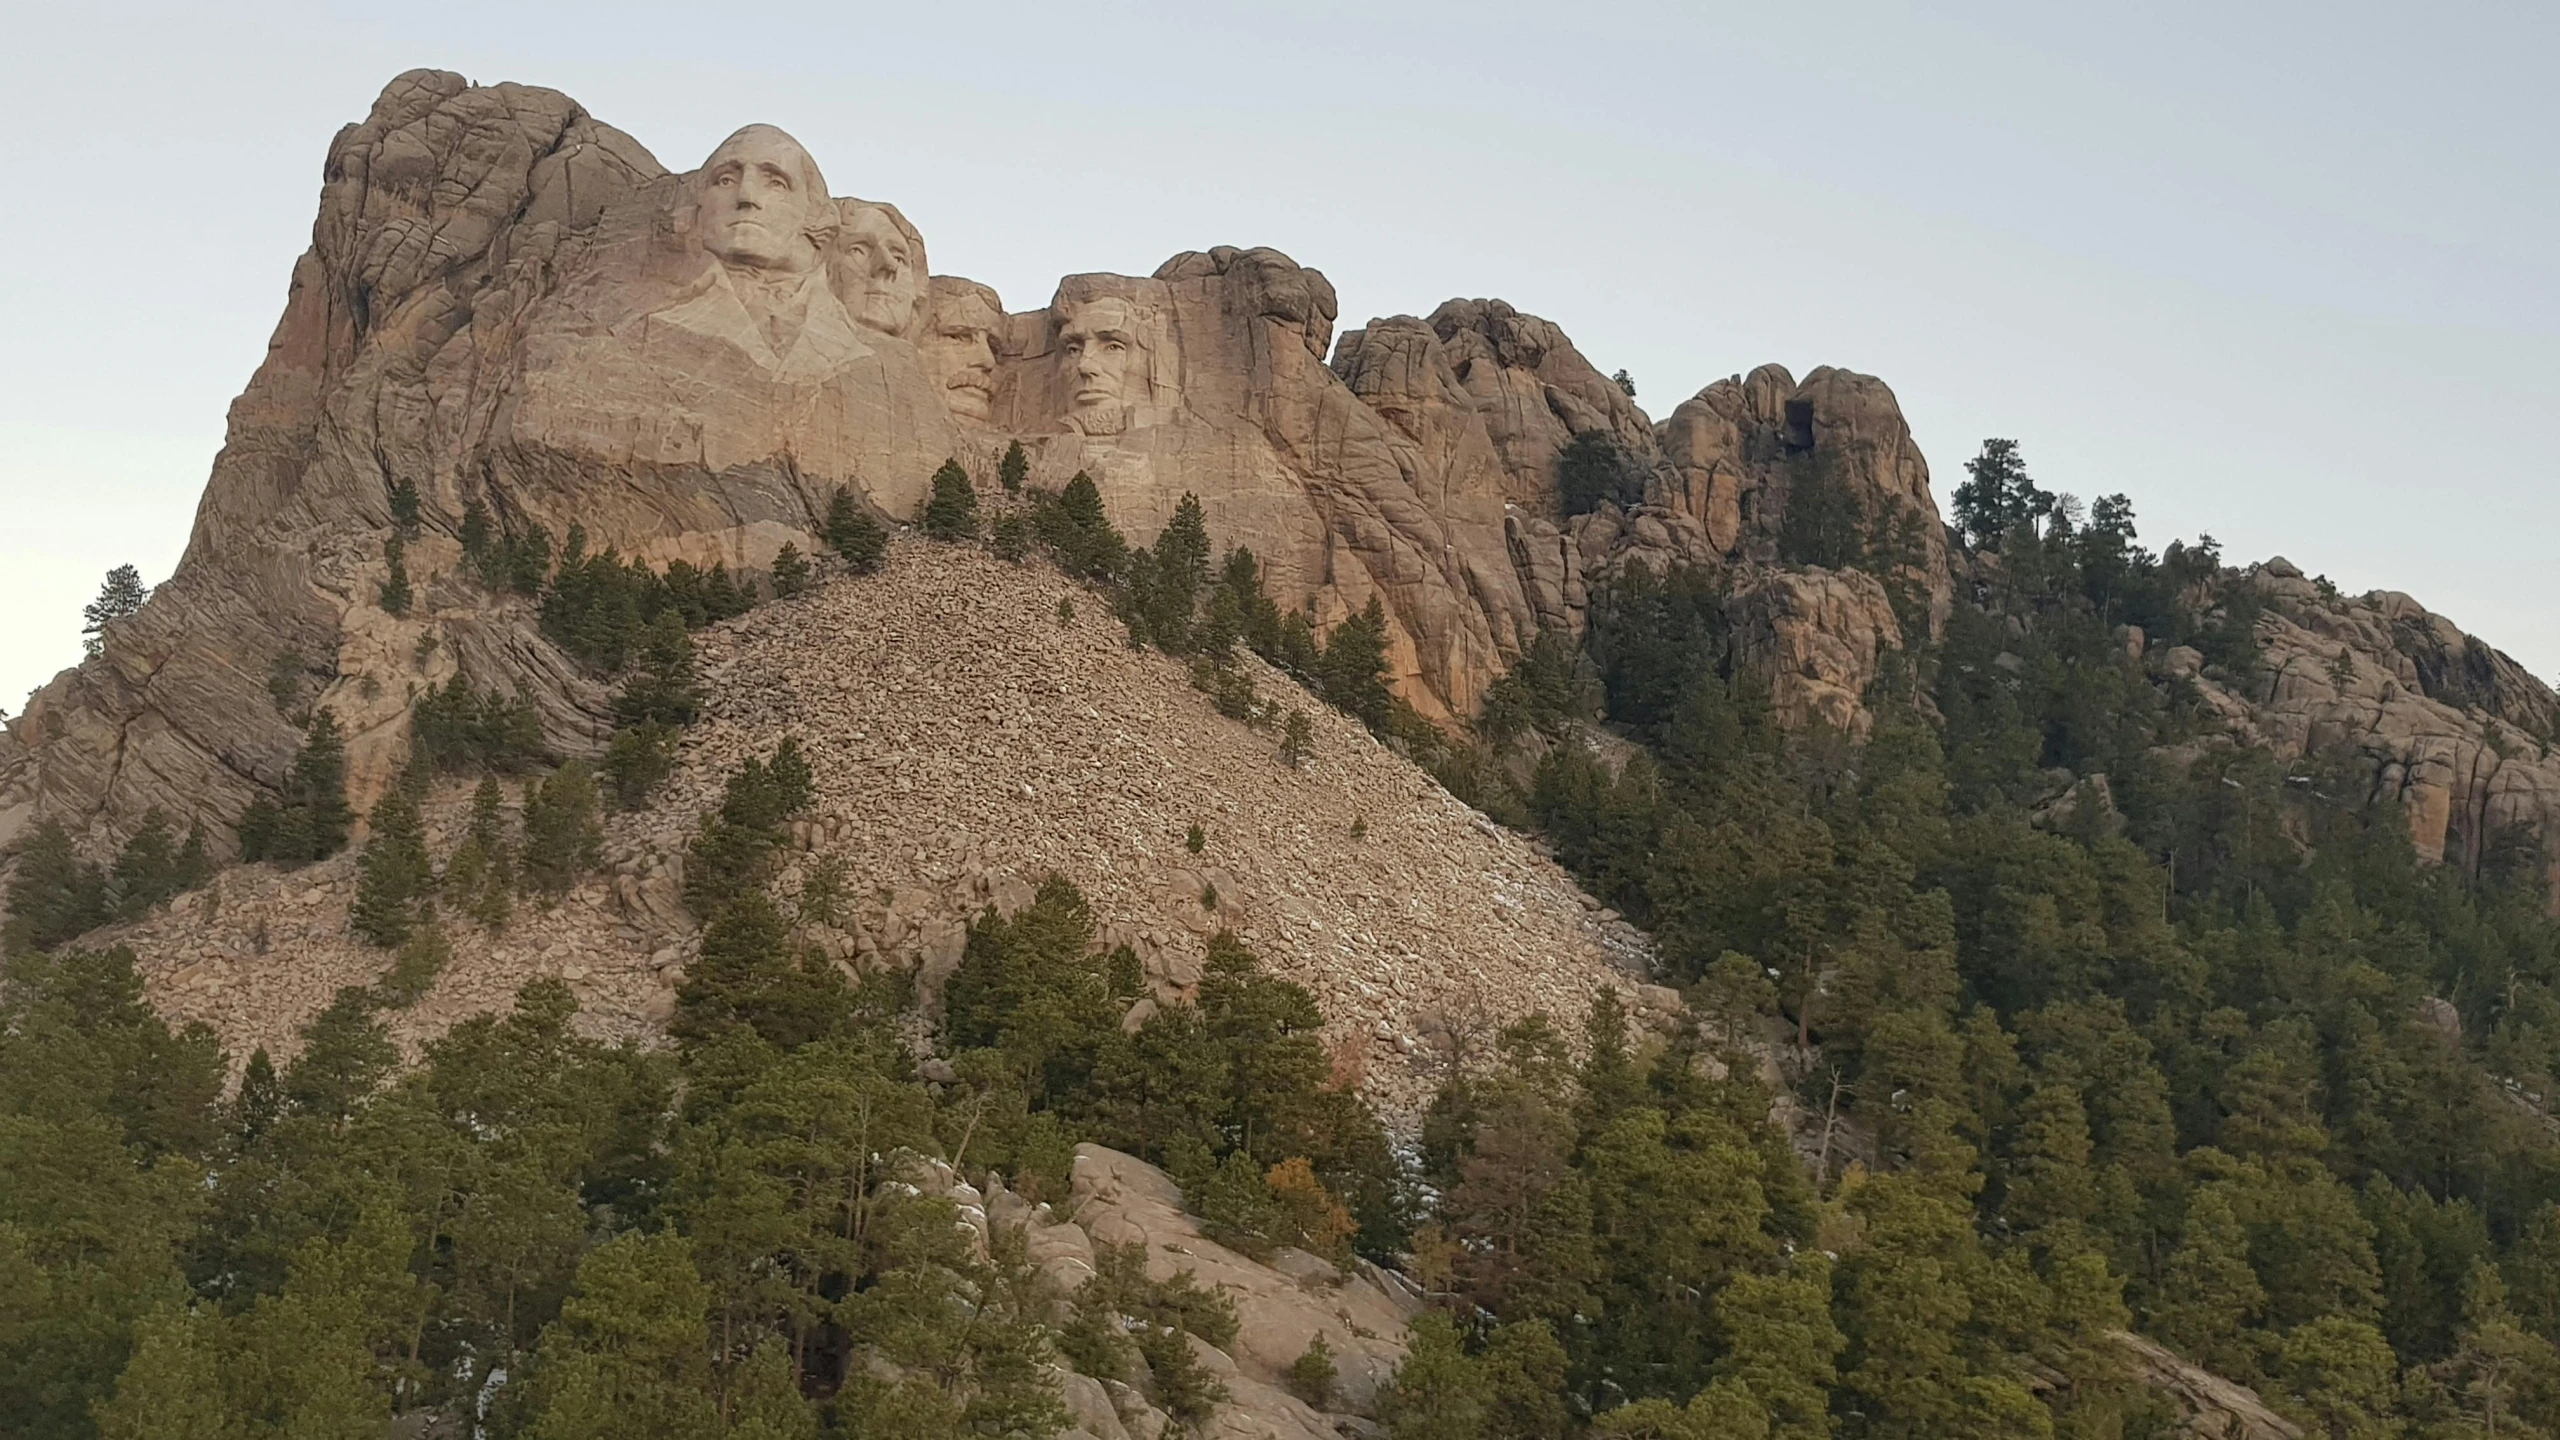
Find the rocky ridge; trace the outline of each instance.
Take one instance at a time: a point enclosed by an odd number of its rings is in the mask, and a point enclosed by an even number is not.
[[[2253,671],[2240,675],[2212,667],[2192,648],[2144,643],[2138,632],[2126,637],[2157,678],[2191,686],[2236,743],[2263,745],[2284,761],[2338,757],[2372,798],[2402,805],[2416,849],[2427,859],[2476,867],[2503,836],[2518,827],[2550,837],[2560,831],[2560,697],[2501,652],[2398,591],[2345,596],[2280,557],[2249,567],[2232,582],[2265,604],[2255,629],[2262,656]]]
[[[1630,559],[1741,567],[1776,587],[1755,611],[1770,662],[1810,674],[1776,689],[1790,713],[1855,723],[1885,591],[1864,575],[1811,576],[1782,554],[1789,495],[1814,476],[1915,535],[1909,562],[1885,574],[1944,608],[1944,543],[1922,462],[1883,383],[1825,368],[1800,383],[1774,365],[1709,386],[1658,426],[1552,323],[1493,300],[1459,300],[1334,336],[1338,300],[1323,274],[1273,250],[1222,246],[1176,255],[1147,275],[1069,275],[1044,307],[1008,313],[986,286],[929,272],[924,236],[892,204],[831,194],[816,159],[772,127],[749,126],[682,175],[559,92],[415,70],[329,145],[315,227],[265,359],[236,403],[178,573],[0,733],[0,863],[38,820],[60,820],[90,849],[112,850],[155,808],[226,843],[239,810],[282,778],[299,736],[265,694],[281,664],[348,729],[359,801],[371,798],[401,755],[408,683],[462,673],[534,699],[554,748],[580,754],[602,743],[604,694],[528,622],[455,581],[465,511],[477,504],[499,533],[584,531],[590,548],[756,573],[788,542],[806,552],[838,486],[892,519],[912,516],[934,466],[957,455],[986,482],[1009,443],[1025,445],[1035,485],[1092,474],[1116,525],[1142,540],[1197,494],[1216,544],[1252,546],[1278,599],[1327,625],[1382,600],[1397,688],[1425,716],[1455,724],[1542,628],[1579,629],[1594,581]],[[1623,481],[1591,514],[1565,515],[1556,461],[1576,436],[1605,438]],[[420,599],[403,617],[380,610],[399,486],[418,496],[406,560]]]

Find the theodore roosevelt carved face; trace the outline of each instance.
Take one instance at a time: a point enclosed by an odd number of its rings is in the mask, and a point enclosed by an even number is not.
[[[707,159],[696,180],[697,234],[704,249],[731,268],[801,274],[815,267],[821,255],[821,235],[833,225],[832,205],[816,163],[793,137],[770,125],[749,125],[731,136]]]
[[[1004,317],[994,292],[974,282],[954,277],[937,276],[931,279],[930,319],[921,346],[924,362],[951,414],[983,422],[991,419],[995,377],[994,333]]]

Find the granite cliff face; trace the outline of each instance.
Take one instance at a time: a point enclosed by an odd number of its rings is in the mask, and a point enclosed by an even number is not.
[[[2254,671],[2238,675],[2207,666],[2196,650],[2151,645],[2145,658],[2155,675],[2191,684],[2238,741],[2262,745],[2289,761],[2334,760],[2372,799],[2400,804],[2422,857],[2477,868],[2499,844],[2522,833],[2560,837],[2560,697],[2501,652],[2397,591],[2345,597],[2279,557],[2251,567],[2233,580],[2266,606],[2256,628],[2263,655]]]
[[[1790,455],[1821,453],[1936,526],[1920,464],[1881,384],[1825,371],[1798,388],[1772,369],[1711,387],[1660,430],[1553,325],[1494,301],[1450,301],[1426,320],[1385,319],[1334,341],[1336,298],[1324,276],[1266,248],[1182,253],[1148,276],[1070,275],[1044,308],[1009,314],[987,286],[930,274],[923,235],[892,205],[834,196],[815,159],[781,131],[751,125],[682,175],[557,92],[423,71],[404,75],[330,145],[317,221],[265,360],[236,404],[179,571],[90,661],[48,685],[0,743],[0,848],[44,815],[110,846],[153,806],[220,836],[247,799],[280,779],[299,737],[268,693],[278,662],[346,726],[360,795],[389,773],[411,691],[457,672],[534,697],[556,747],[590,749],[604,731],[601,691],[533,629],[528,609],[459,579],[465,507],[483,505],[502,533],[583,531],[589,549],[759,571],[786,541],[812,550],[816,520],[839,485],[894,519],[913,515],[934,466],[956,454],[985,480],[1011,440],[1030,448],[1036,484],[1092,473],[1123,530],[1148,538],[1186,492],[1201,496],[1216,542],[1253,547],[1279,600],[1329,624],[1383,598],[1399,690],[1428,717],[1457,722],[1542,626],[1578,627],[1591,579],[1627,557],[1769,565]],[[1598,430],[1642,479],[1642,497],[1569,519],[1558,511],[1555,458],[1572,437]],[[1865,634],[1834,645],[1806,628],[1877,597],[1860,591],[1760,608],[1787,656],[1871,651]],[[379,609],[393,485],[416,486],[423,527],[404,558],[419,595],[405,616]],[[1844,718],[1862,681],[1850,672],[1822,679],[1807,711]]]
[[[1116,525],[1143,541],[1196,493],[1216,544],[1252,547],[1276,599],[1328,625],[1382,599],[1397,690],[1428,719],[1460,725],[1540,630],[1580,633],[1596,590],[1629,564],[1697,566],[1724,578],[1735,663],[1761,672],[1788,723],[1865,730],[1865,693],[1888,653],[1941,631],[1963,566],[1932,499],[1929,468],[1885,383],[1847,370],[1760,368],[1706,385],[1657,424],[1554,324],[1493,299],[1460,299],[1335,334],[1339,302],[1325,276],[1267,248],[1177,254],[1147,275],[1068,275],[1042,308],[1010,312],[990,287],[930,271],[924,235],[892,204],[835,195],[815,158],[778,129],[749,125],[683,174],[557,92],[421,70],[400,77],[330,145],[317,220],[266,358],[237,402],[177,574],[0,734],[0,858],[37,819],[61,819],[91,851],[108,852],[153,808],[223,838],[248,800],[282,778],[300,736],[269,692],[278,676],[346,727],[359,803],[375,793],[402,752],[411,695],[457,674],[532,698],[553,749],[589,753],[608,730],[604,689],[538,632],[532,606],[463,579],[460,529],[476,503],[502,534],[583,532],[587,549],[759,573],[786,542],[814,552],[816,523],[839,486],[894,520],[914,516],[935,465],[957,456],[985,486],[1008,444],[1025,445],[1036,485],[1091,474]],[[2376,786],[2406,795],[2422,848],[2470,853],[2503,824],[2560,822],[2560,772],[2538,757],[2560,716],[2549,689],[2402,596],[2338,602],[2268,565],[2267,675],[2201,678],[2237,735],[2299,754],[2344,739],[2369,758]],[[380,609],[394,486],[415,487],[421,521],[404,559],[417,596],[404,615]],[[1561,483],[1571,455],[1608,470],[1597,497]],[[2354,651],[2355,680],[2330,677],[2339,647]],[[2195,664],[2156,646],[2163,676]]]

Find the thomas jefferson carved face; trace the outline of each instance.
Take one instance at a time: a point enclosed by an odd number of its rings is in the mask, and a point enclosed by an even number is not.
[[[926,286],[920,242],[885,207],[873,204],[848,205],[839,244],[842,255],[836,274],[847,292],[843,297],[853,318],[865,328],[906,339],[914,333]]]
[[[1069,312],[1061,323],[1059,338],[1060,357],[1070,382],[1071,416],[1116,421],[1123,412],[1128,369],[1138,350],[1138,317],[1133,306],[1123,298],[1107,296],[1090,301]]]
[[[995,365],[993,333],[1002,320],[1002,311],[986,287],[952,277],[934,277],[931,283],[931,319],[920,346],[927,370],[939,386],[947,408],[956,416],[981,421],[991,419]]]
[[[731,267],[790,273],[806,272],[817,264],[820,252],[816,236],[833,220],[824,182],[813,159],[795,140],[775,127],[754,124],[733,134],[706,161],[697,178],[697,227],[702,247]]]

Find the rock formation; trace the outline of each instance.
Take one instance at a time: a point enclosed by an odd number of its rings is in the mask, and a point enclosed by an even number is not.
[[[534,698],[556,748],[589,750],[603,732],[602,693],[528,624],[529,611],[464,581],[458,539],[466,507],[482,505],[502,534],[583,532],[588,549],[758,571],[785,542],[814,549],[813,527],[839,485],[894,519],[913,515],[933,467],[955,454],[984,475],[1013,438],[1030,446],[1038,484],[1091,472],[1116,523],[1142,541],[1195,492],[1218,544],[1253,547],[1279,600],[1329,624],[1382,597],[1399,691],[1429,718],[1459,722],[1541,626],[1578,626],[1591,578],[1627,557],[1770,566],[1791,458],[1808,452],[1927,521],[1923,546],[1940,545],[1920,462],[1881,384],[1824,370],[1798,388],[1770,369],[1692,400],[1661,431],[1552,324],[1495,301],[1450,301],[1426,320],[1384,319],[1333,342],[1337,299],[1323,275],[1271,250],[1222,247],[1175,256],[1149,276],[1071,275],[1044,309],[1007,315],[986,286],[929,274],[924,238],[892,204],[834,196],[816,159],[779,129],[747,126],[682,175],[557,92],[423,71],[400,76],[330,147],[317,221],[266,359],[237,403],[178,573],[87,662],[45,688],[0,742],[0,852],[41,815],[64,820],[91,847],[113,846],[153,807],[221,838],[250,797],[279,780],[298,739],[267,685],[279,663],[347,727],[361,797],[395,763],[410,690],[460,672]],[[1555,458],[1574,436],[1599,431],[1643,480],[1643,494],[1580,517],[1558,512]],[[422,523],[404,555],[418,598],[403,616],[380,609],[394,486],[415,486]],[[1871,648],[1800,633],[1805,605],[1765,607],[1786,662]],[[1806,687],[1804,704],[1838,717],[1861,683],[1851,674]]]
[[[1224,1295],[1236,1310],[1237,1334],[1224,1350],[1195,1335],[1192,1353],[1224,1395],[1194,1433],[1216,1440],[1327,1440],[1373,1432],[1378,1397],[1405,1355],[1404,1329],[1422,1307],[1404,1278],[1361,1261],[1346,1269],[1306,1252],[1282,1246],[1266,1260],[1256,1260],[1208,1237],[1173,1178],[1134,1156],[1085,1143],[1074,1154],[1070,1192],[1059,1204],[1033,1203],[1008,1189],[993,1171],[975,1186],[940,1161],[904,1156],[901,1183],[953,1204],[983,1255],[999,1234],[1019,1235],[1026,1258],[1063,1301],[1095,1276],[1098,1247],[1135,1247],[1155,1282],[1188,1273],[1193,1283]],[[1071,1422],[1057,1440],[1156,1440],[1187,1432],[1136,1388],[1116,1378],[1096,1378],[1055,1362],[1048,1373]],[[1320,1337],[1334,1356],[1336,1383],[1323,1411],[1291,1391],[1289,1369]]]
[[[2336,759],[2368,798],[2402,805],[2421,856],[2476,868],[2504,838],[2521,833],[2560,837],[2560,698],[2502,653],[2398,591],[2344,597],[2279,557],[2252,567],[2234,580],[2266,604],[2256,629],[2263,655],[2254,673],[2234,674],[2208,667],[2193,648],[2149,645],[2146,663],[2163,679],[2190,684],[2236,740],[2266,746],[2286,761]]]

